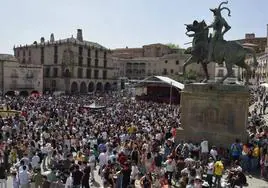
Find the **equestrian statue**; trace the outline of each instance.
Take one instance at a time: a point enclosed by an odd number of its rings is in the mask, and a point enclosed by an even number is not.
[[[214,62],[222,65],[225,61],[227,72],[218,82],[223,83],[225,79],[233,75],[233,66],[236,65],[246,70],[246,80],[245,84],[248,84],[250,76],[252,72],[250,66],[245,63],[246,55],[251,54],[254,61],[254,68],[256,68],[258,64],[256,57],[255,50],[249,47],[245,47],[238,43],[234,41],[228,41],[224,40],[224,34],[230,30],[231,28],[221,14],[222,10],[228,10],[228,16],[231,16],[231,12],[229,8],[221,6],[224,4],[228,4],[228,1],[220,3],[219,7],[214,9],[210,9],[213,13],[214,17],[214,21],[211,25],[207,25],[204,20],[200,22],[195,20],[192,24],[186,24],[186,35],[189,37],[193,37],[192,43],[192,47],[189,48],[184,52],[191,55],[184,64],[183,69],[183,74],[185,74],[187,66],[193,63],[201,63],[206,77],[202,82],[208,82],[209,78],[207,67],[207,63]],[[213,28],[213,35],[209,34],[209,28]]]

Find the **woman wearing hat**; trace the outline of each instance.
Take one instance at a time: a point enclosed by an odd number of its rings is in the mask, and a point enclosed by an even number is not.
[[[200,176],[196,176],[194,180],[194,188],[202,188],[202,185],[203,181],[201,177]]]

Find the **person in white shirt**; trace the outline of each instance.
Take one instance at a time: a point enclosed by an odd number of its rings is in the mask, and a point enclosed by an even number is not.
[[[29,186],[30,180],[30,174],[27,170],[27,167],[25,166],[23,166],[22,169],[23,170],[19,172],[19,182],[21,186],[21,188],[29,188],[30,184]]]
[[[90,173],[91,181],[94,181],[94,172],[96,161],[96,157],[93,152],[93,150],[90,150],[89,155],[88,164],[89,164],[91,171],[90,169]]]
[[[40,158],[37,153],[32,157],[32,159],[31,164],[33,169],[35,169],[39,167]]]
[[[199,161],[197,161],[195,167],[196,172],[196,176],[201,177],[203,177],[203,169],[201,165],[201,162]]]
[[[214,162],[212,157],[210,157],[209,160],[207,167],[207,182],[208,182],[211,187],[212,185],[213,180],[214,168]]]
[[[202,161],[203,161],[207,162],[208,158],[209,149],[208,148],[208,141],[207,140],[203,140],[200,145],[201,147],[201,156],[200,156]]]
[[[175,162],[170,156],[165,163],[166,167],[166,172],[168,176],[168,181],[170,185],[171,185],[171,184],[173,173],[175,170],[176,163]]]
[[[234,171],[238,172],[242,172],[243,171],[241,166],[240,166],[238,161],[235,161],[234,168],[233,166]]]
[[[217,159],[218,154],[216,148],[216,146],[212,146],[212,149],[210,150],[210,154],[213,158],[215,162]]]
[[[71,172],[69,176],[67,179],[65,184],[65,188],[72,188],[73,184],[73,180]]]
[[[102,138],[105,140],[107,140],[107,132],[105,131],[103,132],[102,133]]]
[[[23,170],[23,166],[27,166],[26,167],[27,172],[28,170],[29,169],[27,165],[25,165],[25,163],[22,159],[19,164],[19,172],[22,172]]]
[[[135,185],[135,181],[138,179],[139,173],[139,169],[136,163],[133,163],[132,167],[131,168],[131,176],[130,174],[131,185],[135,186],[133,185]]]
[[[191,182],[192,181],[194,177],[192,177],[190,172],[191,172],[192,167],[190,165],[186,166],[182,171],[181,169],[181,174],[187,176],[188,178],[188,182]]]
[[[12,174],[12,188],[19,188],[19,179],[17,174],[16,171],[13,171]]]
[[[184,161],[186,166],[190,166],[188,165],[193,166],[195,162],[195,161],[190,154]]]
[[[99,160],[99,164],[100,168],[99,173],[99,175],[102,170],[104,166],[108,164],[108,159],[109,157],[107,153],[106,154],[106,149],[104,149],[103,152],[100,153],[98,158]]]

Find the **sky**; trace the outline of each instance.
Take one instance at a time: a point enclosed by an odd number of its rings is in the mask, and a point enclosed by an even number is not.
[[[166,44],[171,43],[177,44],[183,48],[188,47],[183,44],[192,41],[185,34],[185,28],[184,24],[191,23],[196,19],[200,21],[204,19],[209,25],[213,20],[213,15],[208,8],[216,8],[221,1],[217,0],[0,0],[0,16],[1,20],[0,39],[0,53],[8,53],[13,54],[13,46],[31,44],[35,41],[39,41],[42,36],[49,41],[50,34],[54,32],[55,40],[62,39],[73,36],[76,37],[76,29],[83,29],[83,38],[86,40],[96,42],[110,49],[118,48],[133,47],[140,47],[145,44],[160,43]],[[224,37],[229,40],[244,38],[245,33],[254,33],[258,37],[263,37],[267,35],[266,26],[268,23],[268,15],[267,10],[268,4],[268,0],[229,0],[228,6],[231,10],[231,17],[228,17],[227,11],[221,12],[227,21],[232,28]]]

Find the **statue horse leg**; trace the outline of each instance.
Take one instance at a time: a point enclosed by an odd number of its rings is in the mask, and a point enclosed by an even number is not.
[[[249,83],[249,78],[252,73],[251,69],[249,65],[245,63],[244,59],[243,61],[239,62],[238,66],[245,69],[246,71],[246,80],[245,85],[248,85]]]
[[[203,83],[207,83],[207,82],[209,79],[208,70],[207,65],[208,63],[204,61],[201,62],[203,69],[203,70],[205,74],[206,78],[201,82]]]
[[[222,83],[229,77],[233,74],[232,66],[233,64],[231,62],[225,61],[227,72],[225,76],[221,79],[218,81],[216,82],[218,83]]]
[[[194,62],[193,60],[193,56],[192,56],[188,58],[183,65],[183,75],[187,74],[186,73],[186,67]]]

